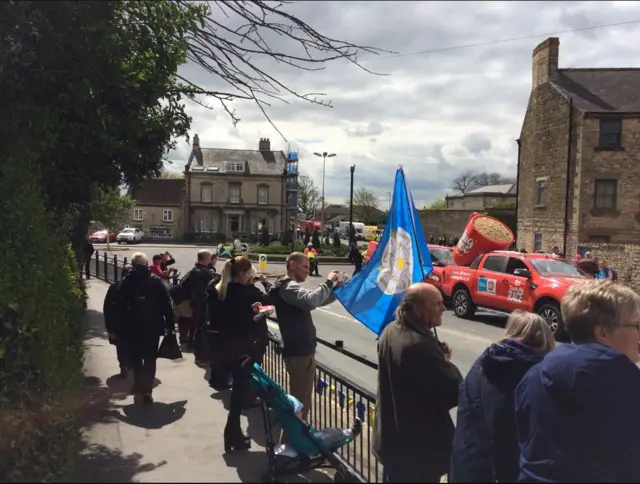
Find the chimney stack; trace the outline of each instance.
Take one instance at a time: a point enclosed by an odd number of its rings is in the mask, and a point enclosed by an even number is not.
[[[532,72],[533,76],[532,89],[536,89],[537,87],[542,85],[557,78],[559,55],[559,38],[555,37],[550,37],[538,45],[533,52],[533,59]]]
[[[199,142],[199,138],[198,134],[195,134],[193,138],[193,148],[199,148],[200,146]]]
[[[259,142],[259,150],[262,151],[271,151],[270,142],[269,138],[261,138]]]

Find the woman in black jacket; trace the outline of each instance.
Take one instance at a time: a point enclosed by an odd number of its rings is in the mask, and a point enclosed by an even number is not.
[[[501,341],[490,346],[476,361],[460,386],[456,426],[454,438],[449,482],[516,482],[519,475],[519,452],[515,422],[514,392],[525,373],[544,358],[555,346],[553,334],[544,319],[535,314],[517,310],[510,315],[504,337]]]
[[[264,345],[261,321],[255,319],[260,306],[272,304],[268,296],[260,291],[252,284],[255,276],[250,260],[241,257],[237,257],[228,261],[224,267],[221,280],[217,288],[219,300],[223,302],[220,326],[221,343],[225,345],[226,359],[230,362],[233,381],[229,413],[224,433],[225,451],[235,450],[245,450],[250,448],[250,440],[241,430],[240,419],[242,408],[245,403],[249,387],[249,372],[241,367],[241,357],[247,355],[254,359],[262,353],[260,347]]]

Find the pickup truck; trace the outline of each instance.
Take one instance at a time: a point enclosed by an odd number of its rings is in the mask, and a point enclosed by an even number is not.
[[[569,286],[586,282],[590,279],[568,262],[552,255],[542,254],[526,254],[510,251],[495,251],[481,255],[468,267],[449,265],[443,269],[442,292],[451,299],[454,312],[459,318],[468,318],[474,315],[478,307],[508,313],[520,309],[539,314],[546,320],[559,341],[565,341],[568,336],[562,327],[562,319],[560,309],[560,303]]]
[[[445,267],[453,263],[452,257],[453,247],[434,245],[429,244],[428,247],[430,253],[433,269],[431,273],[426,276],[425,281],[426,282],[437,287],[442,292],[443,271]]]

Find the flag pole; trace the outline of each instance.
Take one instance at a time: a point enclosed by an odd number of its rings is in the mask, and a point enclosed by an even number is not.
[[[413,211],[414,205],[412,200],[409,196],[409,191],[406,182],[406,178],[402,167],[400,164],[399,169],[402,174],[402,178],[408,205],[410,209],[410,215],[412,223],[412,228],[414,239],[417,242],[417,235],[416,224]],[[422,255],[420,252],[420,249],[418,245],[416,245],[416,249],[418,256],[423,282],[425,277]],[[437,340],[438,340],[438,337],[435,325],[432,329]]]

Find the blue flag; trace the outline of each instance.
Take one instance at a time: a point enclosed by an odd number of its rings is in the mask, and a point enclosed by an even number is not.
[[[338,299],[352,316],[378,335],[394,318],[394,313],[406,290],[411,284],[422,281],[432,270],[431,259],[426,241],[412,197],[406,186],[403,169],[399,168],[396,174],[392,205],[387,223],[377,249],[361,271],[343,285],[334,291]]]

